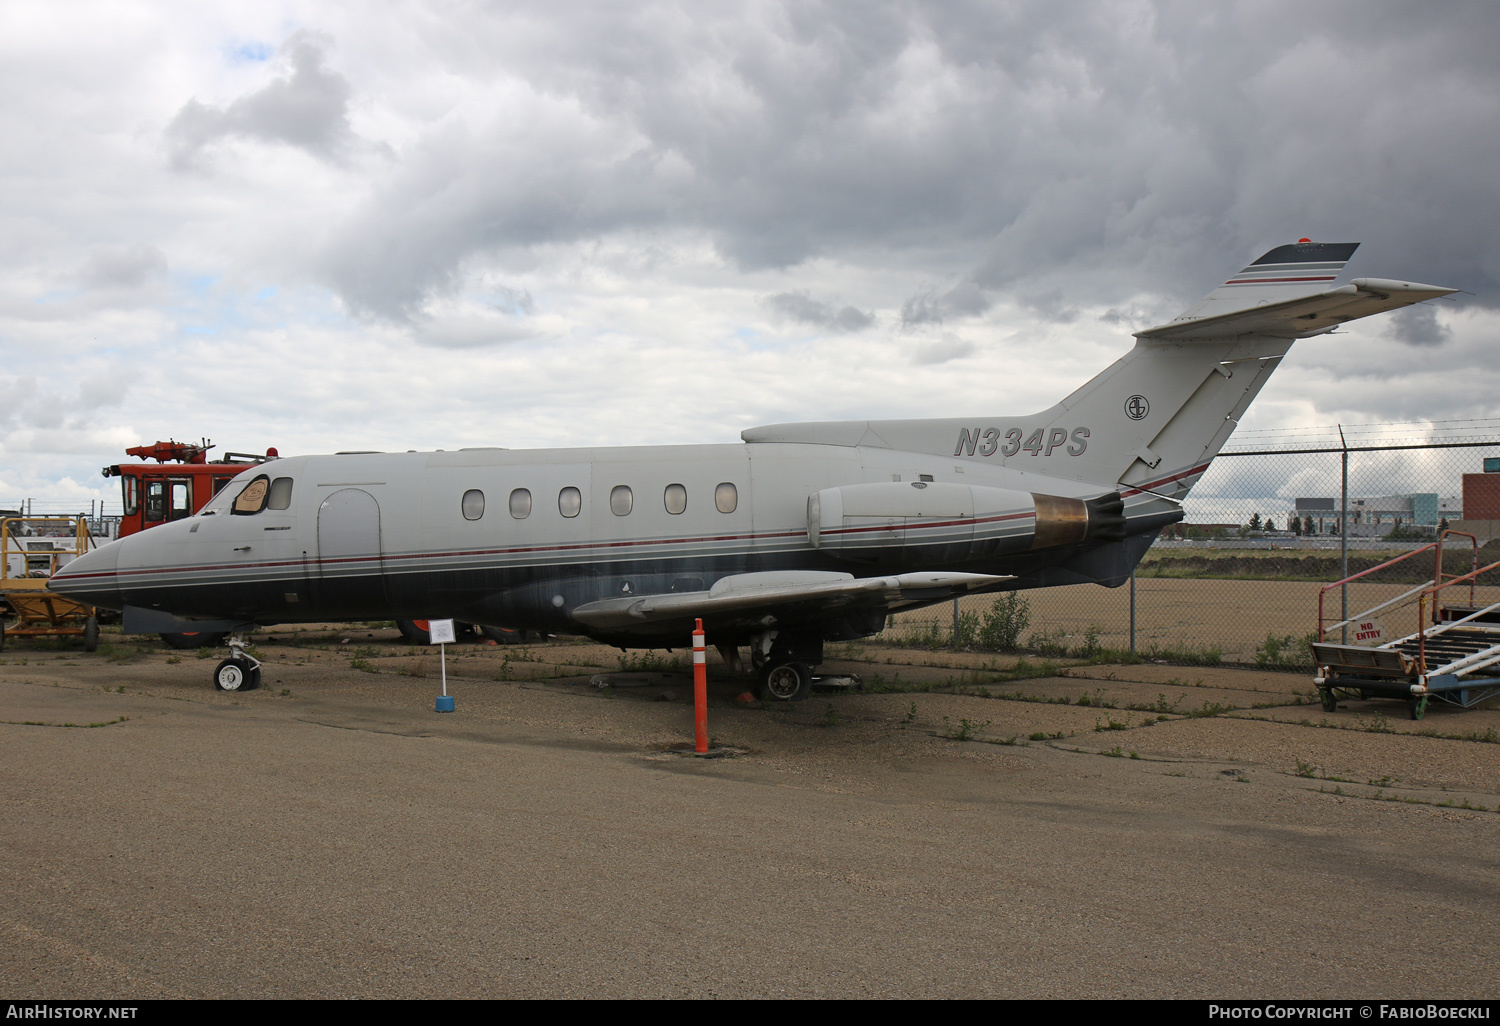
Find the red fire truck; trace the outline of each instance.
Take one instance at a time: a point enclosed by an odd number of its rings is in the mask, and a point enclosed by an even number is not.
[[[129,448],[126,455],[157,463],[118,464],[103,468],[103,477],[121,477],[123,504],[123,513],[118,536],[123,537],[160,524],[189,517],[198,511],[233,477],[248,467],[277,458],[277,449],[269,448],[264,456],[227,452],[222,459],[208,461],[207,455],[212,446],[206,438],[200,444],[167,442]]]

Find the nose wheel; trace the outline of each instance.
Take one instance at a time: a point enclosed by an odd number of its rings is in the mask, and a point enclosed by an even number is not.
[[[247,643],[237,636],[231,636],[226,642],[232,652],[230,657],[220,662],[214,671],[213,681],[215,689],[224,692],[235,692],[252,690],[260,687],[261,675],[261,663],[246,652]]]

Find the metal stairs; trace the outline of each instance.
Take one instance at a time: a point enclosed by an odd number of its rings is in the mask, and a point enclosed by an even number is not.
[[[1500,567],[1500,562],[1479,568],[1477,540],[1473,539],[1473,571],[1459,575],[1445,574],[1442,561],[1443,543],[1451,532],[1445,532],[1436,543],[1321,589],[1319,599],[1319,640],[1310,644],[1319,671],[1314,680],[1320,691],[1324,710],[1334,712],[1339,697],[1387,697],[1407,700],[1413,720],[1423,718],[1429,697],[1466,708],[1500,694],[1500,602],[1485,606],[1438,606],[1438,594],[1450,586],[1468,584],[1471,604],[1477,577]],[[1322,597],[1334,588],[1428,550],[1436,550],[1432,584],[1420,585],[1363,613],[1325,627]],[[1418,602],[1418,631],[1403,638],[1372,647],[1330,643],[1322,640],[1334,630],[1372,617],[1377,613],[1414,599]],[[1429,625],[1427,610],[1433,611]]]

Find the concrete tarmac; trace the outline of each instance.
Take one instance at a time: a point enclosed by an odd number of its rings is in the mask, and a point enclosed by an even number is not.
[[[744,684],[715,665],[710,729],[730,757],[702,761],[672,750],[692,738],[689,676],[650,669],[511,680],[513,665],[589,666],[589,652],[449,655],[455,714],[435,714],[436,661],[418,672],[383,634],[362,658],[330,645],[266,649],[265,687],[233,696],[210,689],[212,661],[114,642],[98,655],[9,646],[0,659],[0,997],[32,999],[184,997],[1493,997],[1500,942],[1500,748],[1482,735],[1500,714],[1481,710],[1372,730],[1380,711],[1299,706],[1301,678],[1163,667],[1079,668],[1079,674],[950,693],[817,694],[795,709],[766,709],[734,701]],[[1237,711],[1186,717],[1201,694]],[[1132,694],[1165,708],[1182,693],[1173,713],[1126,711]],[[1259,712],[1240,693],[1287,701]]]

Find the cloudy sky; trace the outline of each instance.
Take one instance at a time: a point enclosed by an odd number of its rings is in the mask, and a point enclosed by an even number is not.
[[[744,426],[788,420],[1029,412],[1049,405],[1130,347],[1130,331],[1168,319],[1267,248],[1299,238],[1364,242],[1348,273],[1436,282],[1472,292],[1414,313],[1359,322],[1346,334],[1301,343],[1254,407],[1246,428],[1500,416],[1500,175],[1500,8],[1493,3],[930,3],[446,3],[48,4],[15,0],[0,7],[0,501],[118,499],[97,470],[132,444],[207,436],[227,450],[315,451],[735,440]]]

